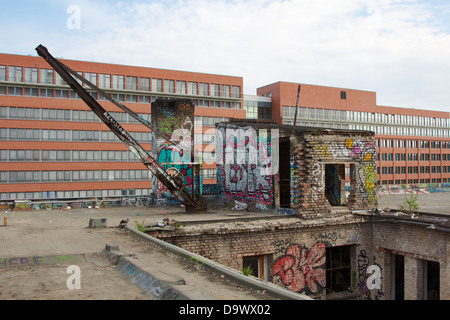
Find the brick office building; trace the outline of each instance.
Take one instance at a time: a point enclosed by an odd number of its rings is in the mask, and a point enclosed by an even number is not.
[[[0,201],[26,199],[30,200],[67,199],[80,199],[106,197],[114,198],[147,196],[151,191],[149,172],[96,116],[47,63],[40,57],[0,54],[0,162]],[[209,132],[216,122],[232,118],[245,118],[245,112],[242,108],[243,78],[239,77],[88,62],[63,60],[63,62],[147,120],[151,120],[151,102],[159,98],[175,98],[191,99],[195,105],[196,145],[208,144],[215,131]],[[100,101],[101,105],[117,119],[145,149],[151,150],[151,132],[108,101]],[[206,163],[203,167],[203,184],[215,186],[215,165]]]
[[[378,184],[383,186],[396,185],[443,184],[450,182],[450,113],[444,112],[381,106],[377,105],[375,92],[301,84],[301,89],[297,120],[296,125],[329,128],[367,130],[375,132],[377,151]],[[256,94],[272,98],[272,118],[279,123],[290,124],[294,122],[298,88],[299,83],[278,82],[258,88]]]
[[[151,192],[148,172],[70,89],[42,58],[37,57],[5,54],[0,54],[0,140],[2,144],[0,151],[0,200],[28,199],[32,200],[136,196],[147,195]],[[383,188],[395,185],[407,185],[415,187],[447,184],[450,178],[450,121],[448,113],[442,112],[378,106],[375,92],[306,85],[302,85],[297,121],[297,125],[327,128],[369,130],[375,132],[378,184]],[[243,95],[243,78],[239,77],[88,62],[63,60],[69,66],[147,119],[151,118],[150,103],[159,97],[192,99],[195,105],[195,143],[204,150],[207,145],[214,145],[216,123],[234,118],[243,119],[272,120],[282,124],[293,124],[298,84],[279,82],[259,88],[256,96]],[[111,112],[147,149],[151,150],[150,131],[106,101],[100,101],[107,111]],[[217,194],[215,155],[213,149],[204,154],[202,170],[203,194]],[[345,174],[348,178],[351,170],[347,165]],[[350,183],[347,179],[345,187],[349,191]]]

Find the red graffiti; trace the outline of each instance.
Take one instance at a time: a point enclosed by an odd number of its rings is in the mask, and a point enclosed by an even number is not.
[[[309,250],[306,248],[302,248],[296,245],[290,246],[286,251],[286,253],[275,262],[273,268],[273,274],[279,276],[284,285],[286,285],[291,291],[300,292],[304,290],[308,290],[312,293],[317,293],[325,287],[326,279],[325,263],[326,259],[325,252],[326,245],[323,243],[317,243]]]

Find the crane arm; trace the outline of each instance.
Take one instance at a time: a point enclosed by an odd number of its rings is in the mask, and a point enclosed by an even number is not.
[[[178,200],[187,207],[196,207],[197,203],[186,190],[183,184],[166,172],[128,132],[83,88],[70,74],[77,74],[77,78],[88,85],[92,88],[101,93],[103,97],[112,99],[110,96],[81,76],[66,66],[50,54],[45,46],[39,45],[36,50],[40,56],[46,60],[49,64],[79,96],[88,106],[102,121],[130,150],[155,176]],[[150,124],[145,120],[123,105],[120,108],[131,115],[140,122],[149,127]]]

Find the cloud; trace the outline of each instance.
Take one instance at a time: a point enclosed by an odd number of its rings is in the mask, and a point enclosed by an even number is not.
[[[447,91],[450,68],[450,37],[447,22],[449,6],[443,1],[430,1],[408,0],[223,0],[113,1],[64,0],[55,2],[65,19],[65,7],[74,4],[81,8],[81,30],[60,29],[43,37],[50,51],[65,58],[182,70],[243,76],[245,93],[254,94],[257,87],[278,81],[288,81],[373,91],[377,92],[378,104],[408,107],[448,110],[450,95]]]

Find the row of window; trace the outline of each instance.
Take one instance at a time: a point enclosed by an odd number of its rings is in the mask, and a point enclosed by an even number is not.
[[[4,171],[0,172],[0,183],[35,183],[58,182],[72,182],[95,181],[136,181],[145,180],[150,181],[151,177],[151,172],[148,170],[93,170],[79,171],[76,170],[72,171]]]
[[[8,86],[0,86],[0,95],[24,96],[33,97],[58,98],[61,99],[79,99],[79,95],[74,92],[69,90],[61,90],[57,89],[55,90],[46,88],[46,89],[14,87]],[[157,96],[153,96],[130,94],[112,93],[111,95],[115,100],[120,102],[141,103],[149,104],[161,97]],[[234,101],[202,100],[193,100],[194,105],[202,107],[236,109],[240,109],[242,104],[238,101]],[[106,99],[95,92],[89,92],[94,99],[101,101],[106,101]]]
[[[381,180],[380,179],[379,184],[386,185],[392,185],[411,184],[428,184],[432,183],[435,184],[446,183],[450,182],[450,178],[434,178],[430,179],[428,178],[426,179],[411,179],[405,180],[407,179],[391,180]]]
[[[135,156],[128,150],[124,151],[110,150],[100,150],[102,151],[94,150],[0,150],[0,161],[18,162],[23,161],[31,162],[32,161],[47,161],[54,162],[58,161],[75,162],[107,162],[111,161],[118,162],[136,162],[137,160]]]
[[[64,170],[59,171],[0,171],[0,183],[36,183],[59,182],[74,182],[97,181],[141,181],[143,180],[150,181],[152,176],[151,172],[148,170],[71,170],[73,171]],[[216,179],[216,169],[202,169],[202,179]]]
[[[58,121],[90,122],[102,122],[92,110],[74,110],[60,109],[34,108],[12,107],[0,107],[0,118],[7,119],[18,119],[35,120]],[[126,112],[109,112],[110,115],[117,121],[121,123],[140,123]],[[149,122],[151,121],[151,114],[147,113],[138,115]]]
[[[84,72],[84,77],[85,78],[100,88],[104,89],[125,90],[133,90],[190,95],[208,96],[230,98],[241,98],[241,87],[236,85],[197,82],[178,80],[131,76],[103,74]],[[0,81],[20,82],[50,84],[61,85],[66,85],[65,81],[61,78],[59,74],[50,69],[43,69],[15,66],[8,66],[0,65]],[[83,76],[83,72],[77,73]]]
[[[450,130],[448,129],[425,128],[411,127],[402,126],[372,125],[349,123],[328,122],[328,123],[321,122],[317,122],[297,121],[298,126],[326,128],[339,129],[356,130],[371,131],[378,135],[386,135],[409,136],[437,137],[450,137]],[[282,121],[284,124],[293,125],[293,120]]]
[[[377,147],[390,148],[394,147],[397,148],[405,148],[405,146],[408,148],[441,149],[450,149],[450,141],[440,141],[418,140],[401,140],[383,139],[377,140]]]
[[[420,174],[429,173],[450,173],[450,166],[416,166],[408,166],[407,169],[409,174],[418,173],[422,173]],[[405,174],[406,172],[406,167],[393,167],[378,167],[377,169],[379,175],[381,170],[381,174],[386,175],[394,174],[394,170],[396,175],[397,174]]]
[[[30,129],[10,128],[0,128],[0,140],[23,141],[64,141],[68,142],[73,141],[100,142],[121,142],[114,133],[110,131],[73,130]],[[194,134],[194,144],[210,144],[214,145],[215,141],[215,134],[203,133],[205,134]],[[130,135],[139,143],[151,143],[151,132],[130,132]]]
[[[110,131],[71,130],[62,130],[40,129],[5,128],[0,128],[0,140],[25,141],[70,141],[105,142],[121,142],[114,133]],[[151,132],[129,132],[134,139],[140,143],[147,143],[151,142]]]
[[[350,111],[329,109],[313,108],[299,107],[297,113],[297,119],[308,119],[321,120],[340,121],[359,122],[370,123],[391,124],[407,126],[414,126],[439,127],[450,128],[450,119],[446,118],[442,118],[418,116],[391,114],[368,112]],[[296,107],[288,106],[283,106],[283,117],[294,118]]]
[[[407,153],[409,154],[401,153],[395,153],[395,161],[406,161],[406,157],[409,161],[444,161],[450,161],[450,154],[432,154],[426,153],[428,154]],[[393,161],[394,159],[394,154],[392,153],[382,153],[381,155],[381,160],[384,161]],[[377,160],[379,160],[380,158],[379,154],[376,156],[378,156]]]
[[[146,196],[151,193],[151,189],[109,189],[107,190],[89,190],[67,191],[55,191],[33,192],[24,192],[0,193],[0,200],[4,201],[7,200],[34,200],[69,199],[78,199],[100,197],[111,197],[134,196]]]
[[[101,122],[101,121],[92,110],[77,110],[37,108],[9,107],[0,107],[0,119],[16,119],[35,120],[58,121],[90,122]],[[215,127],[216,123],[229,121],[229,118],[221,117],[205,117],[199,116],[195,118],[195,126]],[[115,120],[121,123],[137,123],[139,122],[127,113],[123,112],[109,112]],[[151,114],[147,113],[142,114],[138,113],[141,117],[151,123]]]

